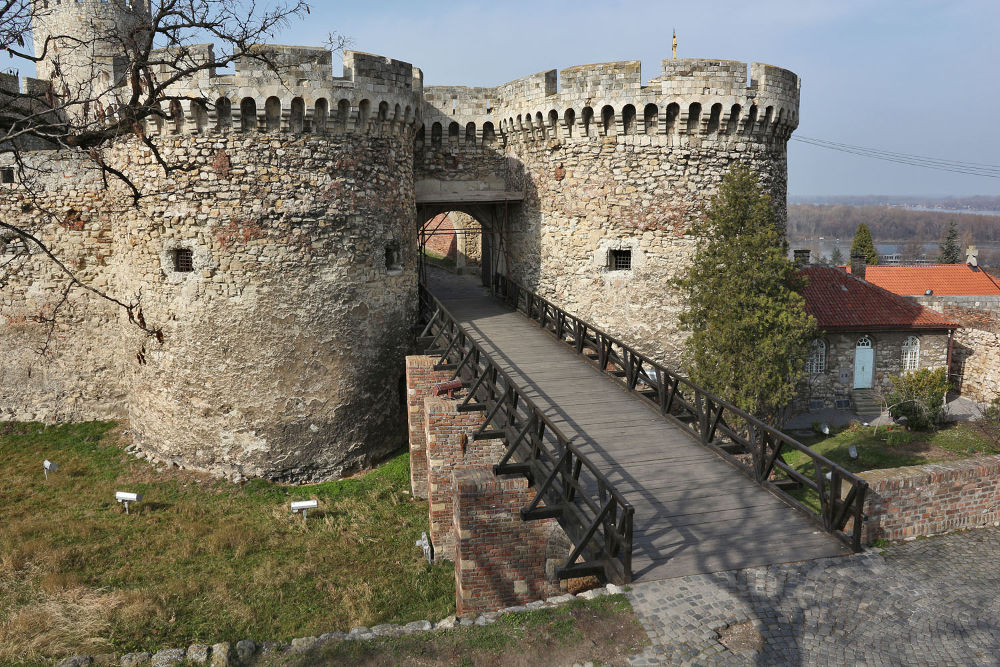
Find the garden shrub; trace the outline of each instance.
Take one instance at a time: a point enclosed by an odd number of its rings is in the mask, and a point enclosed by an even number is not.
[[[920,369],[891,379],[893,386],[893,391],[890,396],[891,413],[895,417],[905,417],[909,428],[917,430],[926,430],[939,424],[943,413],[944,401],[948,388],[946,368]]]

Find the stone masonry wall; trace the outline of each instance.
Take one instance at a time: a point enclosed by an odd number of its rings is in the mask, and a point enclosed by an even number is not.
[[[819,373],[809,374],[800,382],[794,409],[801,412],[823,408],[834,408],[836,400],[850,399],[854,384],[855,347],[859,339],[867,334],[872,340],[875,352],[873,389],[892,390],[890,378],[902,375],[902,345],[909,336],[914,335],[920,340],[919,368],[938,368],[947,366],[948,352],[948,332],[924,332],[904,331],[900,332],[863,332],[827,333],[821,337],[827,344],[825,370]]]
[[[435,371],[433,367],[437,361],[437,357],[421,355],[406,356],[406,395],[409,441],[411,481],[411,490],[414,497],[427,499],[428,495],[428,476],[426,442],[424,398],[430,396],[434,384],[447,381],[452,377],[452,371]]]
[[[866,521],[862,537],[867,543],[877,538],[893,540],[924,536],[958,530],[995,525],[1000,521],[1000,455],[918,466],[864,472],[861,476],[868,480],[870,487],[865,505]]]
[[[169,162],[195,164],[195,169],[164,176],[147,149],[130,140],[115,146],[115,157],[145,192],[155,193],[133,206],[119,183],[103,190],[80,156],[69,153],[32,155],[49,173],[37,174],[36,196],[21,192],[0,202],[3,215],[34,230],[83,278],[126,302],[140,295],[146,322],[164,330],[163,345],[145,340],[113,309],[76,289],[70,296],[71,319],[60,321],[43,360],[34,353],[49,336],[46,325],[32,320],[58,303],[65,280],[39,255],[29,255],[4,292],[3,338],[11,347],[0,387],[7,419],[128,417],[137,444],[159,457],[188,467],[230,474],[302,481],[336,477],[369,464],[402,444],[402,359],[410,347],[416,300],[411,135],[344,134],[324,136],[236,133],[160,139],[160,147]],[[194,271],[175,271],[176,250],[191,250]],[[400,250],[399,264],[387,265],[388,247]]]
[[[988,402],[1000,399],[1000,296],[935,296],[931,297],[915,297],[915,301],[955,319],[962,325],[955,333],[952,372],[962,394],[977,401]]]
[[[453,472],[470,469],[487,470],[492,476],[492,466],[499,462],[506,450],[503,440],[473,440],[473,432],[483,424],[485,416],[481,411],[459,412],[457,399],[429,396],[424,399],[425,413],[424,417],[426,446],[430,535],[436,559],[455,560],[454,510],[455,494]]]
[[[570,543],[555,519],[523,521],[518,511],[530,503],[533,493],[524,478],[501,479],[486,470],[468,469],[454,472],[455,503],[453,517],[454,531],[457,536],[456,561],[457,616],[465,616],[494,611],[560,594],[561,583],[555,576],[555,568],[562,565],[569,553]]]

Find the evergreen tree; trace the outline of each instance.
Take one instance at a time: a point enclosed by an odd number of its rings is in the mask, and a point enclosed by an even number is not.
[[[868,226],[864,223],[860,223],[857,228],[851,247],[851,257],[858,254],[865,255],[867,265],[878,265],[878,254],[875,248]]]
[[[951,222],[939,247],[940,251],[938,259],[939,263],[944,264],[958,264],[962,259],[960,246],[958,242],[958,231],[955,223]]]
[[[691,333],[686,345],[686,366],[694,383],[773,425],[780,425],[783,410],[795,396],[795,384],[801,379],[809,342],[816,336],[816,321],[806,313],[800,291],[806,280],[787,256],[787,245],[779,232],[769,197],[762,192],[755,171],[738,164],[725,176],[704,220],[694,226],[693,231],[702,239],[687,274],[674,282],[687,300],[679,321],[682,328]]]
[[[845,263],[842,251],[840,250],[839,246],[835,246],[831,256],[831,263],[834,265],[841,265]]]

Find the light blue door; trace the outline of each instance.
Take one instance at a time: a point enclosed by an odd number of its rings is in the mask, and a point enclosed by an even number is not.
[[[866,336],[857,341],[855,352],[855,361],[854,384],[854,389],[863,389],[872,388],[873,382],[874,352],[871,339]]]

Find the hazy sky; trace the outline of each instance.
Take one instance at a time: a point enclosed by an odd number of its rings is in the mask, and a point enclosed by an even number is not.
[[[695,2],[619,1],[530,2],[384,1],[339,3],[315,0],[308,20],[283,31],[275,40],[282,43],[319,45],[333,29],[352,38],[354,48],[412,62],[424,71],[426,85],[494,85],[535,72],[594,62],[642,59],[644,80],[658,75],[660,59],[670,56],[671,29],[678,29],[679,56],[766,62],[795,71],[802,79],[800,125],[795,134],[862,146],[947,159],[1000,165],[1000,0],[778,0]],[[955,174],[877,161],[792,142],[789,147],[789,194],[904,194],[939,195],[1000,194],[1000,179]]]

